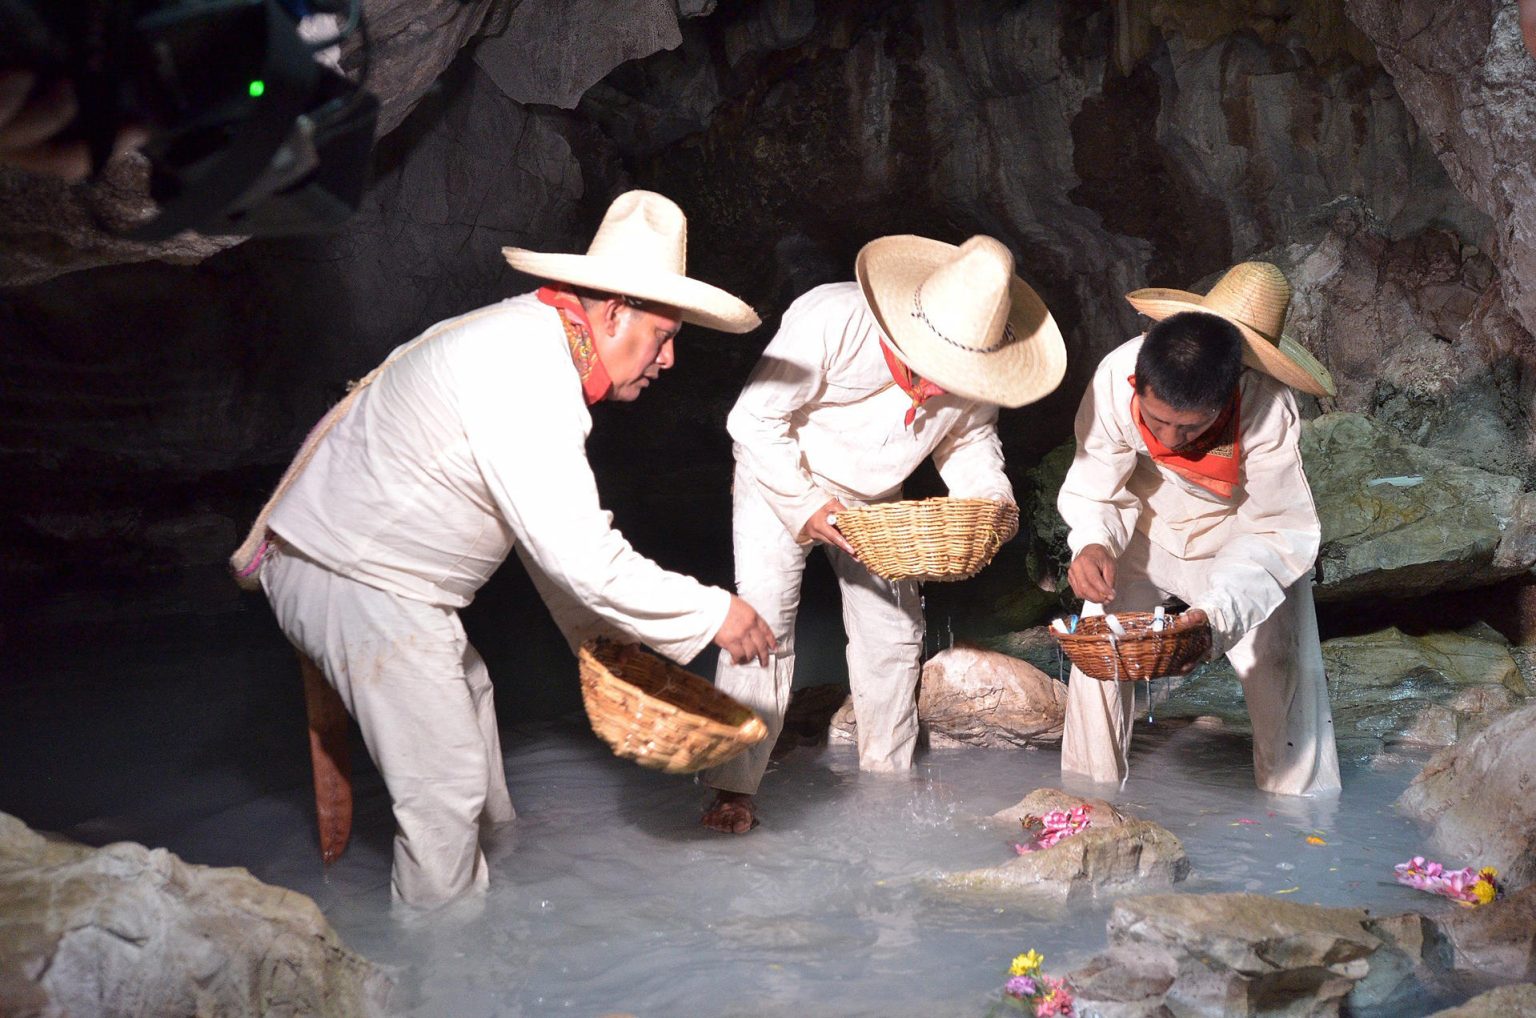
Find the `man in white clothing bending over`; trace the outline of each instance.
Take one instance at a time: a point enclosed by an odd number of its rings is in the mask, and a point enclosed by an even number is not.
[[[773,635],[751,606],[729,593],[662,569],[630,548],[601,507],[584,446],[593,422],[587,406],[602,399],[633,400],[674,362],[673,339],[684,321],[734,333],[750,331],[760,320],[741,300],[684,275],[685,222],[681,209],[659,194],[633,190],[614,200],[585,256],[505,249],[510,264],[550,285],[440,324],[398,350],[317,426],[233,564],[238,574],[259,578],[284,632],[321,670],[354,716],[391,795],[396,824],[392,895],[412,905],[434,905],[488,882],[478,827],[512,819],[489,681],[484,663],[467,640],[457,613],[516,547],[569,640],[603,628],[686,663],[713,640],[732,661],[768,661]]]
[[[720,657],[716,686],[756,710],[769,728],[768,738],[702,777],[717,793],[701,822],[724,833],[745,833],[756,823],[755,794],[782,724],[795,669],[794,626],[805,559],[815,544],[825,545],[840,584],[861,770],[893,771],[910,767],[918,731],[915,700],[924,631],[917,582],[887,582],[859,563],[832,520],[845,507],[900,499],[902,483],[930,455],[952,496],[1013,500],[995,424],[999,405],[1015,407],[1037,400],[1057,387],[1065,368],[1065,349],[1055,323],[1036,294],[1015,275],[1009,250],[993,238],[976,236],[959,247],[915,236],[892,236],[867,244],[856,260],[857,281],[815,288],[790,306],[727,421],[735,450],[733,529],[737,590],[772,626],[778,645],[769,666]]]
[[[1156,321],[1150,330],[1106,355],[1080,405],[1076,423],[1077,450],[1057,500],[1074,556],[1067,578],[1089,612],[1148,611],[1175,594],[1212,627],[1213,653],[1226,653],[1241,682],[1253,729],[1255,782],[1263,791],[1296,795],[1331,792],[1341,786],[1310,577],[1320,543],[1320,524],[1299,454],[1300,417],[1289,385],[1317,395],[1332,395],[1332,378],[1305,350],[1281,334],[1291,289],[1280,269],[1266,263],[1244,263],[1229,270],[1207,295],[1147,288],[1127,295],[1133,306]],[[1129,684],[1096,680],[1072,669],[1062,749],[1062,771],[1102,783],[1123,782],[1127,775],[1134,704]]]

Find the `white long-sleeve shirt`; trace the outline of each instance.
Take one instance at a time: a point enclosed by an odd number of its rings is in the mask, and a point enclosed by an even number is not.
[[[1229,646],[1272,613],[1284,598],[1284,590],[1312,570],[1320,545],[1320,522],[1302,466],[1299,445],[1301,420],[1291,390],[1272,377],[1247,368],[1240,374],[1240,478],[1232,499],[1225,499],[1154,463],[1131,413],[1132,377],[1142,340],[1139,336],[1109,353],[1101,362],[1076,414],[1076,453],[1059,494],[1058,509],[1070,529],[1068,543],[1074,555],[1090,544],[1101,544],[1118,559],[1137,530],[1158,546],[1186,560],[1210,559],[1207,590],[1190,605],[1206,611],[1221,647]]]
[[[880,347],[882,333],[856,282],[818,286],[795,301],[786,311],[780,327],[751,374],[727,421],[737,460],[755,480],[778,519],[796,538],[812,515],[835,496],[849,506],[891,500],[915,468],[930,455],[952,497],[1013,499],[996,430],[997,407],[949,394],[925,400],[910,428],[902,423],[911,398],[895,384]]]
[[[557,312],[527,293],[440,324],[432,336],[394,359],[320,443],[312,460],[274,510],[269,525],[282,539],[337,573],[403,597],[451,607],[464,607],[517,544],[548,578],[618,630],[683,663],[701,651],[723,623],[731,598],[727,592],[663,569],[631,548],[602,508],[584,445],[593,425]]]

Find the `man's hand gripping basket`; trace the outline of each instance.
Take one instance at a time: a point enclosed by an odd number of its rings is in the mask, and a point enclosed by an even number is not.
[[[667,773],[686,773],[718,765],[763,739],[768,732],[761,718],[705,680],[637,646],[600,639],[586,642],[579,651],[579,670],[585,707],[594,732],[610,745],[615,755]]]
[[[836,526],[852,547],[861,562],[886,580],[955,581],[971,578],[989,563],[1000,547],[1018,531],[1018,506],[1012,502],[984,499],[933,498],[886,503],[848,509],[836,514]]]
[[[1185,674],[1203,659],[1211,648],[1211,632],[1207,622],[1181,615],[1169,617],[1161,630],[1153,630],[1153,612],[1124,612],[1114,615],[1126,632],[1121,636],[1112,631],[1104,616],[1084,616],[1071,634],[1048,630],[1076,666],[1089,677],[1106,681],[1133,681]]]

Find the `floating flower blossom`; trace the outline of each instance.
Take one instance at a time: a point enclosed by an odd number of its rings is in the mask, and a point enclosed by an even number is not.
[[[1015,957],[1010,966],[1010,977],[1005,984],[1003,1000],[999,1006],[1005,1011],[1033,1013],[1037,1018],[1053,1018],[1057,1016],[1074,1016],[1074,997],[1066,980],[1044,975],[1041,971],[1044,957],[1032,949]]]
[[[1026,833],[1033,835],[1033,843],[1014,845],[1018,855],[1052,847],[1060,841],[1080,833],[1091,825],[1091,805],[1084,804],[1071,810],[1053,810],[1041,817],[1030,815],[1021,818],[1021,825]]]
[[[1458,870],[1447,870],[1439,863],[1426,860],[1422,857],[1414,857],[1407,862],[1398,864],[1394,867],[1397,881],[1407,886],[1448,897],[1463,906],[1472,907],[1488,903],[1498,897],[1501,891],[1497,881],[1497,870],[1491,866],[1478,870],[1468,867]]]
[[[1010,978],[1005,986],[1005,992],[1010,996],[1021,999],[1034,996],[1037,991],[1037,983],[1032,977],[1016,975]]]
[[[1018,955],[1013,959],[1010,969],[1010,976],[1028,976],[1037,974],[1045,958],[1032,949],[1026,953]]]
[[[1036,1018],[1049,1018],[1049,1016],[1072,1016],[1074,999],[1068,988],[1065,980],[1042,976],[1042,980],[1046,985],[1046,989],[1035,1000]]]

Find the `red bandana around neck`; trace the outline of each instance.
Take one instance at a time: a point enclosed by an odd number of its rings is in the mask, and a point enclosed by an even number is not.
[[[904,426],[909,427],[913,425],[917,409],[929,398],[946,394],[946,390],[927,380],[916,378],[910,368],[901,362],[882,338],[880,345],[888,367],[897,386],[911,398],[912,402],[904,417]]]
[[[1153,461],[1222,498],[1230,499],[1235,492],[1240,473],[1241,449],[1239,428],[1240,416],[1240,390],[1235,389],[1227,406],[1207,430],[1193,442],[1179,451],[1169,450],[1158,441],[1142,419],[1139,398],[1135,391],[1136,380],[1134,374],[1127,379],[1132,387],[1131,414]]]
[[[576,295],[570,291],[556,286],[544,286],[537,291],[537,300],[557,310],[561,319],[570,353],[581,380],[585,403],[590,406],[605,399],[611,387],[611,379],[600,359],[593,340],[593,331],[584,309]]]

